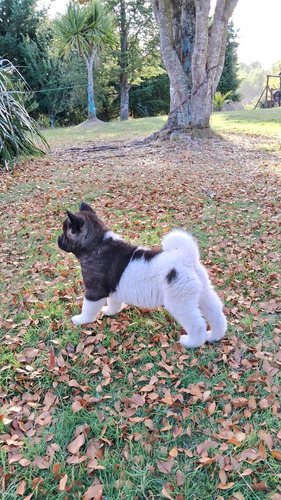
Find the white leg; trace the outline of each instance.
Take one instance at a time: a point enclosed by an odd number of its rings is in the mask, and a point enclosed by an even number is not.
[[[220,299],[216,293],[213,289],[209,289],[207,292],[200,297],[200,308],[204,316],[209,324],[210,324],[211,330],[207,332],[207,340],[211,342],[220,340],[224,336],[227,329],[227,323],[226,318],[222,311],[223,305]]]
[[[87,299],[84,297],[83,305],[81,314],[76,316],[72,317],[72,320],[73,324],[78,325],[86,324],[88,323],[92,323],[104,304],[105,304],[106,298],[101,299],[97,301],[91,301]]]
[[[107,305],[101,308],[103,309],[101,310],[103,314],[111,316],[116,314],[121,311],[124,306],[124,304],[118,301],[114,298],[111,296],[110,295],[107,299]]]
[[[164,304],[166,308],[185,330],[187,335],[181,335],[180,342],[183,346],[190,348],[195,348],[201,346],[205,341],[207,336],[206,323],[199,308],[199,299],[201,291],[201,283],[193,279],[188,282],[188,277],[181,287],[179,283],[175,283],[175,290],[170,289],[170,293]],[[185,293],[183,296],[182,291],[185,287]]]

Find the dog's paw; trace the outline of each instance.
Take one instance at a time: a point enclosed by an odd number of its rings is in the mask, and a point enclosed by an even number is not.
[[[81,325],[85,323],[85,321],[83,321],[82,314],[74,316],[72,318],[72,323],[77,326],[77,325]]]
[[[120,311],[118,311],[112,310],[109,306],[106,306],[102,307],[101,311],[104,315],[111,316],[115,315],[115,314]]]
[[[209,342],[213,342],[221,340],[225,334],[225,332],[221,333],[216,333],[211,330],[207,332],[207,336],[206,340]]]
[[[124,306],[124,304],[122,304],[121,307],[115,308],[109,307],[111,306],[106,306],[102,307],[101,312],[105,315],[109,316],[113,316],[117,314],[121,311]]]
[[[203,343],[204,342],[200,341],[197,339],[188,335],[181,335],[180,339],[179,341],[181,345],[187,348],[195,348],[200,347]]]

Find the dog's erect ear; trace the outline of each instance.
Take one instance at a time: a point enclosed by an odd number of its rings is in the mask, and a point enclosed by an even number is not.
[[[80,211],[89,211],[94,212],[94,211],[87,203],[83,202],[82,202],[80,206]]]
[[[77,232],[81,230],[82,226],[84,225],[84,222],[83,218],[73,214],[71,212],[67,210],[67,214],[71,222],[72,226],[72,230],[73,232]]]

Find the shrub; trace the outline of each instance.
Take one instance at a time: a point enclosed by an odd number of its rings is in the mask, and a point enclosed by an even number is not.
[[[213,107],[214,111],[221,111],[223,107],[223,105],[227,102],[227,98],[231,93],[232,95],[232,90],[231,90],[223,94],[220,92],[216,92],[214,97],[213,100]]]
[[[16,90],[12,80],[12,75],[16,70],[12,64],[7,61],[9,63],[3,68],[3,61],[1,61],[2,65],[0,68],[0,167],[8,169],[13,168],[15,160],[21,156],[32,156],[38,154],[44,154],[48,146],[47,142],[40,132],[37,124],[29,115],[24,106],[23,101],[22,94]],[[22,77],[19,75],[22,82],[25,83]]]

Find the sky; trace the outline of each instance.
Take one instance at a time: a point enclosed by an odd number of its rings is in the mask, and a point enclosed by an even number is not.
[[[281,28],[281,0],[239,0],[236,8],[232,17],[234,23],[235,29],[239,29],[239,43],[238,54],[239,62],[244,62],[248,64],[255,61],[259,61],[264,69],[267,71],[274,62],[281,61],[281,44],[280,40]],[[52,17],[57,13],[63,13],[68,0],[40,0],[38,4],[51,5],[49,13]],[[214,6],[216,0],[211,0]]]

